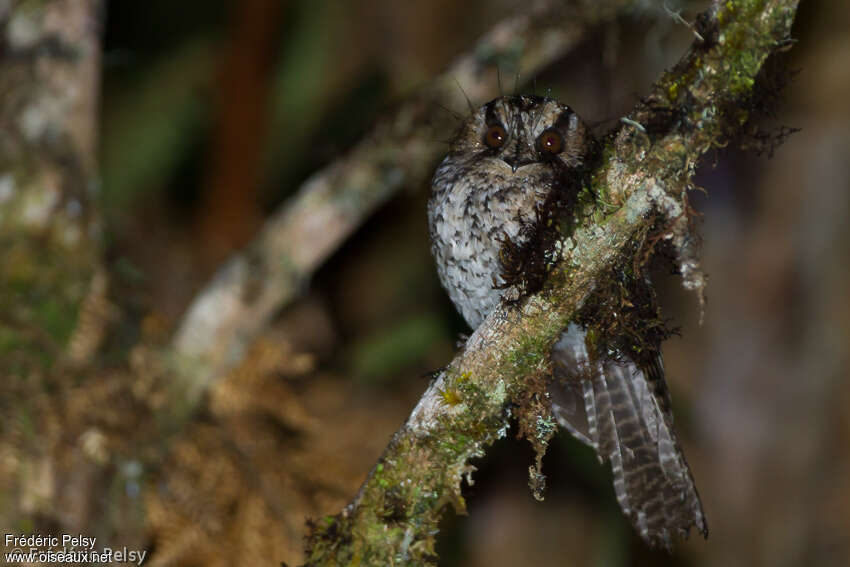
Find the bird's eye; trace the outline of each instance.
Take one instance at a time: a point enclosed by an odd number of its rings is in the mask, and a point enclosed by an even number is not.
[[[507,137],[507,133],[503,127],[499,125],[492,125],[487,130],[484,137],[484,143],[489,147],[495,149],[501,147],[504,143]]]
[[[542,152],[553,155],[559,154],[563,148],[563,137],[558,131],[552,128],[549,128],[541,133],[538,139],[539,150]]]

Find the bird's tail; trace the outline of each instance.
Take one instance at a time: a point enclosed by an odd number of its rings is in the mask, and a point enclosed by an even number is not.
[[[648,368],[641,368],[629,360],[591,360],[586,346],[584,329],[571,323],[553,349],[554,378],[549,387],[552,411],[561,425],[577,438],[592,447],[601,461],[609,461],[613,472],[615,494],[621,508],[644,540],[652,546],[672,547],[672,532],[686,537],[692,525],[706,538],[707,526],[692,477],[673,428],[673,419],[660,358]]]

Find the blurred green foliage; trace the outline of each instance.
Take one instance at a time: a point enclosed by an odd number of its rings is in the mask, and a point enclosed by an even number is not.
[[[383,381],[395,377],[410,366],[425,359],[434,344],[444,339],[447,333],[447,326],[444,318],[435,313],[425,313],[404,319],[382,328],[374,334],[352,344],[351,369],[356,377],[370,382]]]
[[[208,131],[211,112],[209,97],[202,96],[211,89],[211,80],[216,59],[212,39],[189,39],[169,54],[138,70],[138,74],[123,79],[120,85],[115,85],[108,89],[103,120],[101,161],[102,183],[101,198],[106,215],[131,208],[141,196],[153,189],[167,187],[187,153],[197,147],[200,136]]]

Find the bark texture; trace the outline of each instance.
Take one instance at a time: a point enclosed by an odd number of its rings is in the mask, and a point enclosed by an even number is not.
[[[77,452],[77,475],[65,485],[59,481],[50,456],[52,448],[39,440],[57,437],[62,430],[61,415],[52,404],[61,399],[55,387],[73,379],[82,384],[87,375],[78,371],[91,362],[103,339],[111,310],[106,298],[108,282],[99,260],[98,220],[92,204],[95,188],[95,154],[100,58],[100,3],[96,0],[56,0],[40,2],[4,3],[6,12],[0,13],[0,35],[3,47],[0,75],[0,224],[0,380],[4,405],[2,431],[9,455],[5,477],[15,479],[7,512],[12,518],[50,516],[61,509],[61,526],[85,526],[90,510],[77,488],[91,480],[91,461]]]

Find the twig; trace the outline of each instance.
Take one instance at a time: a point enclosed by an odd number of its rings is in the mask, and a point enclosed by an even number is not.
[[[674,10],[670,9],[665,1],[663,7],[665,12],[675,21],[689,28],[699,42],[705,41],[703,37],[693,25],[685,20],[681,15],[680,10]]]

